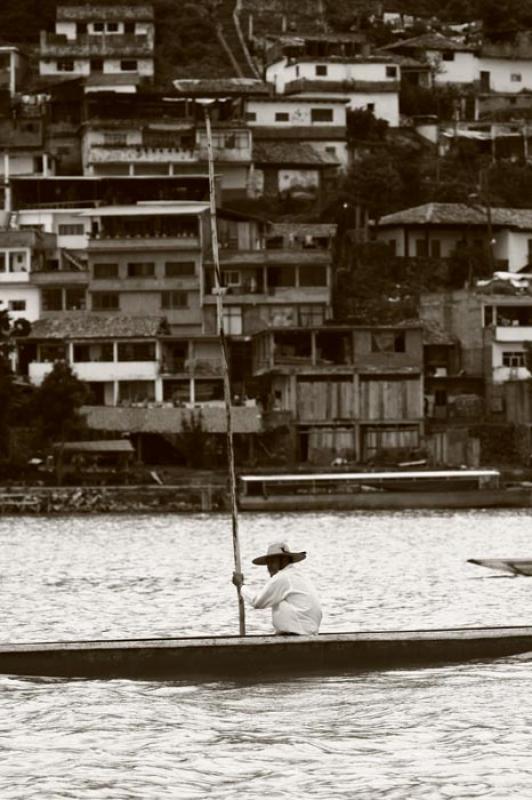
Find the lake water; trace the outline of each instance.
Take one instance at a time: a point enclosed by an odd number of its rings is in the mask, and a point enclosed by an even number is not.
[[[0,797],[4,800],[60,799],[93,800],[233,798],[396,800],[454,798],[525,798],[532,793],[532,655],[485,663],[419,670],[392,670],[347,676],[240,685],[32,679],[0,676]],[[0,603],[3,641],[237,633],[236,592],[231,584],[232,558],[230,524],[224,516],[0,518]],[[240,523],[246,580],[259,586],[267,572],[249,563],[273,539],[284,536],[294,548],[309,550],[304,568],[318,586],[324,605],[323,631],[480,625],[532,624],[532,578],[501,577],[466,563],[467,557],[532,557],[532,515],[531,511],[451,513],[433,512],[243,515]],[[269,612],[248,611],[248,632],[269,632]]]

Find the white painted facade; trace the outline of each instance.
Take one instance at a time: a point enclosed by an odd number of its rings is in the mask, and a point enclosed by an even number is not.
[[[11,283],[26,283],[30,281],[31,261],[31,248],[2,248],[0,251],[0,284]]]
[[[518,93],[524,90],[528,91],[532,90],[532,58],[528,59],[515,59],[482,56],[478,58],[477,68],[479,80],[482,72],[489,73],[489,85],[490,91],[504,93]]]
[[[520,365],[525,356],[525,342],[532,342],[532,328],[518,328],[519,334],[519,340],[511,343],[504,343],[497,341],[493,342],[491,350],[492,356],[492,377],[493,383],[501,383],[511,380],[523,380],[530,379],[532,375],[525,366]],[[513,366],[508,365],[509,360],[513,361]],[[497,327],[497,334],[501,329]],[[518,358],[520,353],[522,359]],[[524,332],[529,331],[528,335]]]
[[[91,225],[89,217],[79,215],[83,209],[48,209],[44,210],[34,209],[26,209],[16,212],[16,225],[21,229],[37,228],[43,232],[57,234],[57,247],[72,250],[85,250],[88,244]]]
[[[116,35],[124,35],[126,31],[125,21],[104,21],[94,20],[87,23],[87,34],[97,36],[103,36],[110,37]],[[65,36],[70,41],[76,41],[78,37],[78,30],[76,21],[64,21],[63,20],[55,22],[55,30],[56,34]],[[154,35],[154,24],[142,21],[137,21],[133,23],[134,27],[134,31],[128,31],[132,35],[143,36]],[[103,24],[103,31],[101,27]]]
[[[246,101],[246,109],[247,121],[250,126],[273,126],[281,128],[289,128],[295,126],[331,126],[346,127],[346,114],[347,96],[332,98],[326,102],[317,102],[307,95],[300,97],[295,97],[288,102],[284,97],[282,103],[274,98],[263,99],[250,99]],[[323,121],[314,117],[330,115],[330,119]],[[314,113],[326,111],[326,114]]]
[[[471,83],[478,80],[479,72],[477,55],[472,51],[445,51],[427,50],[425,53],[427,60],[431,65],[434,85],[441,85]]]
[[[71,59],[65,58],[55,59],[49,58],[41,59],[39,67],[41,76],[77,76],[86,77],[91,74],[91,59],[86,57],[75,57]],[[154,75],[154,63],[152,58],[130,58],[126,56],[122,59],[114,58],[103,58],[103,72],[97,74],[112,75],[137,75],[151,79]],[[135,69],[124,68],[124,62],[135,62]],[[64,68],[65,63],[70,64],[68,69]]]
[[[38,288],[26,282],[17,284],[13,283],[5,284],[0,281],[0,310],[7,310],[12,321],[21,318],[26,319],[31,322],[36,321],[41,316],[41,311],[40,292]]]
[[[389,60],[358,60],[351,62],[328,60],[289,60],[284,58],[266,67],[266,80],[274,85],[276,90],[280,94],[284,93],[286,84],[295,80],[336,81],[388,82],[392,83],[400,81],[400,67]]]
[[[6,172],[10,175],[33,175],[46,177],[55,174],[53,159],[46,153],[33,151],[35,152],[4,152],[4,157],[0,159],[0,176],[5,176]]]
[[[439,228],[435,226],[427,226],[427,231],[422,228],[411,228],[407,232],[403,226],[380,228],[376,230],[376,237],[378,241],[390,243],[398,257],[414,257],[427,254],[435,257],[448,258],[452,256],[457,246],[467,238],[472,243],[484,244],[486,238],[486,231],[481,229],[469,229],[465,226],[458,226],[453,230]],[[529,263],[529,252],[532,252],[532,231],[515,231],[507,229],[494,231],[493,254],[495,261],[508,261],[508,271],[513,272],[519,271]]]

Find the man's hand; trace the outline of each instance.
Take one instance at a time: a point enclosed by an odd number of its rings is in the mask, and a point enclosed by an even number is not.
[[[241,589],[241,588],[244,583],[244,577],[242,573],[237,572],[233,572],[232,581],[232,582],[237,589]]]

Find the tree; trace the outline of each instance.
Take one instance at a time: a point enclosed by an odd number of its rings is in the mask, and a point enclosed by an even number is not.
[[[37,424],[42,442],[48,446],[53,443],[59,445],[56,463],[57,482],[61,485],[64,446],[68,438],[81,433],[85,426],[85,422],[80,413],[80,408],[87,398],[87,390],[85,386],[76,376],[69,365],[64,361],[56,361],[52,370],[45,378],[35,393],[33,407],[35,420]]]
[[[388,154],[384,153],[378,155],[370,155],[355,162],[349,172],[342,188],[345,202],[361,206],[367,209],[370,217],[377,222],[382,216],[391,211],[396,207],[401,193],[402,185],[400,174],[392,160]]]

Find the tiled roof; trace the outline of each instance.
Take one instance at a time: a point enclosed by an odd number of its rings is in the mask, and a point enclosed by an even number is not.
[[[445,36],[436,32],[431,32],[390,44],[381,48],[381,52],[397,50],[404,48],[410,49],[439,50],[450,50],[464,52],[472,52],[476,49],[473,45],[468,45]]]
[[[403,225],[452,225],[461,226],[466,225],[487,226],[487,209],[480,205],[453,203],[428,203],[423,205],[407,209],[384,216],[379,222],[379,227]],[[491,220],[494,227],[507,227],[525,230],[532,230],[532,209],[491,208]]]
[[[167,324],[164,318],[156,316],[133,316],[97,314],[86,313],[69,316],[40,319],[32,323],[32,328],[28,339],[54,339],[58,340],[71,339],[135,338],[153,338],[168,332]]]
[[[340,163],[335,156],[327,153],[318,153],[311,145],[303,143],[291,142],[290,143],[270,141],[271,142],[255,142],[253,146],[253,161],[258,164],[281,164],[316,165],[317,167],[336,166]]]
[[[73,3],[66,3],[57,5],[56,17],[58,21],[76,21],[85,20],[90,21],[94,20],[117,21],[129,20],[146,21],[152,21],[154,17],[153,6],[149,3],[138,4],[132,3],[125,5],[115,4],[103,4],[99,2],[81,4],[78,2]]]

